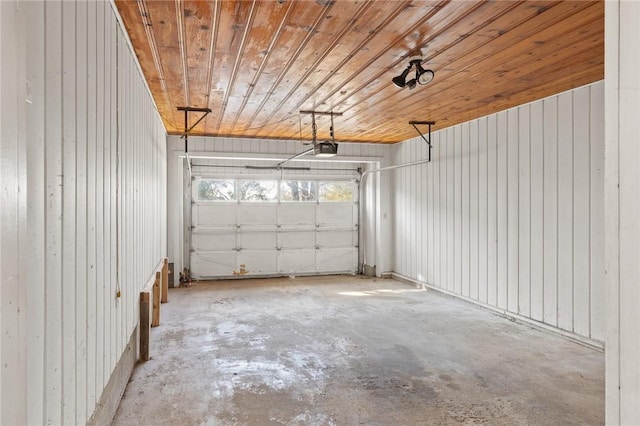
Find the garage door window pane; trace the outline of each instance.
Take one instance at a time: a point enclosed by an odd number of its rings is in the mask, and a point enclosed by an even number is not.
[[[353,182],[349,181],[334,181],[330,182],[319,182],[319,201],[324,202],[349,202],[353,201],[354,187]]]
[[[234,201],[236,197],[235,185],[233,180],[200,180],[198,183],[198,201]]]
[[[316,182],[310,181],[287,180],[281,182],[281,201],[310,201],[312,202],[316,200]]]
[[[277,181],[257,180],[243,180],[239,182],[239,201],[261,201],[272,202],[277,201]]]

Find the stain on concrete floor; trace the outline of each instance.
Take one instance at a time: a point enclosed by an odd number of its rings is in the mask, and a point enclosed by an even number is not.
[[[425,291],[397,281],[345,276],[209,282],[169,291],[170,302],[162,306],[162,325],[152,330],[151,360],[136,367],[112,425],[541,425],[604,424],[604,354],[552,333],[512,322],[473,305],[433,291]]]

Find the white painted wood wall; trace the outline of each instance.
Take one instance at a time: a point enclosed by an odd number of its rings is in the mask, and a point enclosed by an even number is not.
[[[640,2],[614,0],[606,2],[605,21],[606,152],[605,201],[606,214],[607,326],[606,357],[606,423],[612,425],[640,425],[640,143],[640,37]]]
[[[394,271],[402,276],[437,287],[459,296],[602,343],[605,328],[604,243],[604,83],[600,82],[436,132],[433,136],[433,163],[396,170],[393,187],[394,221]],[[427,146],[419,137],[395,146],[393,163],[398,164],[426,158]]]
[[[166,136],[144,82],[109,2],[96,1],[1,1],[0,6],[0,106],[1,180],[0,209],[1,285],[0,392],[0,424],[85,424],[96,408],[97,403],[138,321],[138,293],[160,258],[166,254]],[[116,298],[118,282],[123,296]]]

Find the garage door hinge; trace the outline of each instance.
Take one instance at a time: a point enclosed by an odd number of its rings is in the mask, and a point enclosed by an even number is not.
[[[317,250],[321,249],[320,248],[320,246],[316,245],[315,248]]]
[[[237,252],[239,252],[243,249],[239,247],[234,250]]]
[[[281,251],[282,249],[282,247],[277,247],[276,249],[277,251]]]
[[[195,226],[191,226],[190,228],[191,230],[195,230],[197,228]]]

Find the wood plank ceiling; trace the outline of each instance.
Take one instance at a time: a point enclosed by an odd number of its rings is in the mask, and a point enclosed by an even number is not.
[[[408,120],[436,120],[436,130],[602,79],[604,75],[604,1],[578,1],[318,0],[240,0],[206,1],[184,0],[115,0],[168,133],[179,134],[184,130],[184,114],[176,110],[176,106],[209,107],[213,112],[190,133],[200,135],[306,140],[311,138],[310,116],[298,114],[300,110],[335,111],[344,115],[335,118],[335,134],[338,141],[395,143],[417,136]],[[399,89],[390,82],[416,56],[421,56],[424,67],[435,71],[435,79],[428,85]],[[329,118],[318,117],[318,137],[328,139]],[[191,114],[191,124],[199,114]]]

